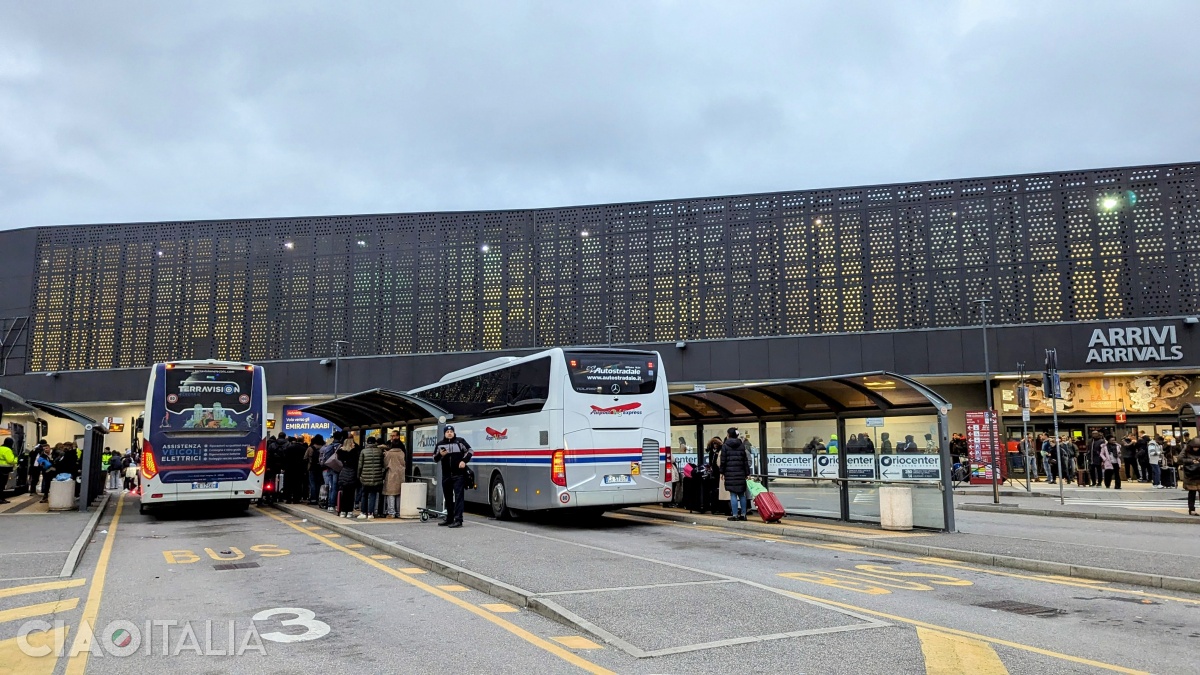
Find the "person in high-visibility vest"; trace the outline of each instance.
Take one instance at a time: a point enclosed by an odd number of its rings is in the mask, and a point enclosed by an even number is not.
[[[16,465],[16,458],[13,448],[13,439],[10,437],[4,440],[0,447],[0,504],[9,503],[4,497],[4,492],[7,486],[11,473]]]

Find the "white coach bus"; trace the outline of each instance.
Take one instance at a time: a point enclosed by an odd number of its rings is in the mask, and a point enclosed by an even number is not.
[[[524,357],[503,357],[447,374],[438,383],[409,391],[452,414],[456,433],[472,446],[477,487],[466,492],[467,502],[488,503],[495,518],[509,518],[511,510],[530,511],[580,507],[591,512],[670,501],[672,481],[669,440],[670,419],[667,384],[658,352],[611,349],[553,349]],[[414,470],[426,476],[435,476],[433,450],[438,440],[438,426],[427,426],[414,429]]]

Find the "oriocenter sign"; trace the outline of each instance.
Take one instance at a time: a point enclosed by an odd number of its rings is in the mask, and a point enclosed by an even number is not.
[[[1125,363],[1155,361],[1178,361],[1184,358],[1182,347],[1178,343],[1176,326],[1172,325],[1156,326],[1094,329],[1088,344],[1087,363]]]

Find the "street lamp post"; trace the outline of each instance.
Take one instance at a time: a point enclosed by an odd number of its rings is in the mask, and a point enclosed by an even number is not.
[[[605,326],[607,333],[607,346],[612,348],[612,344],[613,340],[612,337],[612,333],[614,329],[618,328],[618,325],[609,324]]]
[[[987,327],[987,318],[986,309],[991,302],[991,298],[982,298],[972,302],[979,304],[980,309],[983,346],[988,427],[987,431],[989,442],[992,448],[992,479],[994,504],[1000,504],[999,481],[1000,466],[999,461],[999,449],[996,442],[995,416],[991,378],[990,362],[988,354]]]
[[[335,350],[334,361],[334,399],[340,398],[339,377],[339,365],[342,346],[343,345],[349,346],[351,342],[343,340],[336,340],[334,343]]]

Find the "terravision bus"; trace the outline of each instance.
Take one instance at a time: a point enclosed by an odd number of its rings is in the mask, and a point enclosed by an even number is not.
[[[141,510],[143,514],[149,506],[173,502],[217,500],[240,502],[243,508],[261,497],[266,463],[266,413],[267,399],[264,369],[247,363],[206,360],[159,363],[151,368],[143,425]]]
[[[477,487],[466,492],[466,501],[490,504],[494,517],[508,518],[512,510],[587,509],[593,512],[670,501],[672,480],[669,441],[670,420],[667,385],[658,352],[608,349],[553,349],[524,357],[503,357],[447,374],[438,383],[409,391],[452,414],[456,433],[472,445]],[[438,440],[438,426],[414,428],[414,469],[429,476],[435,475],[433,450]]]

